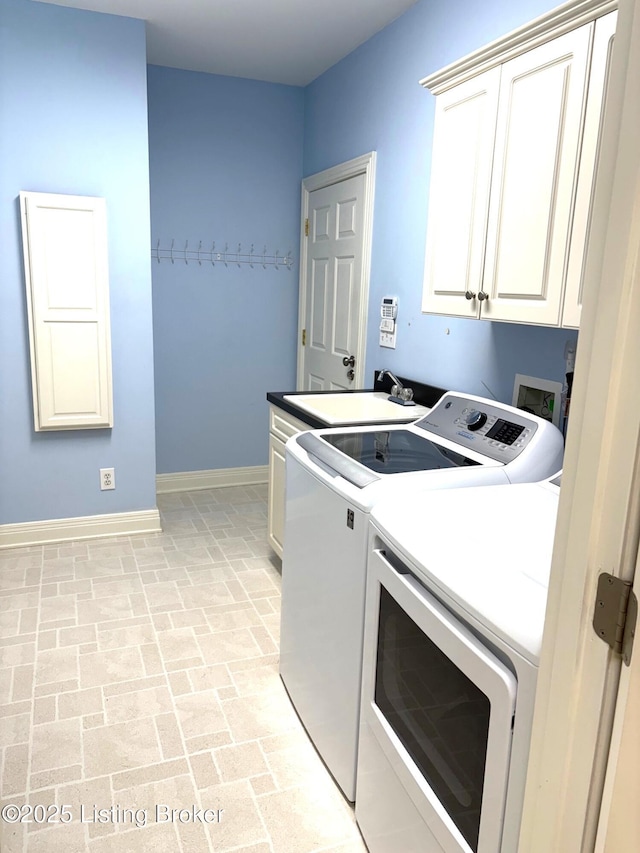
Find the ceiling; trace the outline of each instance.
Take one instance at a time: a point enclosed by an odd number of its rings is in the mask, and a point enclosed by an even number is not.
[[[147,59],[150,64],[300,86],[306,85],[413,5],[416,0],[245,0],[39,0],[66,6],[142,19],[147,22]]]

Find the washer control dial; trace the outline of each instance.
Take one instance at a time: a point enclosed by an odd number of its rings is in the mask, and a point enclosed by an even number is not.
[[[476,431],[482,428],[487,421],[487,417],[486,413],[476,410],[472,410],[467,414],[466,421],[467,427],[469,431]]]

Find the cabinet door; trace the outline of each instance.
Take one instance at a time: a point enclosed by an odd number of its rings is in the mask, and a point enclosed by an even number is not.
[[[23,238],[29,323],[35,431],[108,427],[113,426],[108,272],[105,199],[99,198],[22,192],[20,196],[23,225]]]
[[[285,443],[270,434],[269,439],[269,476],[268,499],[268,537],[269,543],[278,556],[282,559],[284,538],[285,500]]]
[[[585,119],[577,189],[562,320],[562,326],[578,328],[580,323],[585,258],[591,224],[591,217],[605,101],[617,16],[617,12],[612,12],[596,21]]]
[[[482,306],[483,316],[492,319],[558,326],[566,275],[573,199],[576,183],[592,22],[540,46],[504,64],[502,70],[493,174],[491,184],[488,233],[483,288],[490,298]]]
[[[268,539],[269,543],[278,556],[282,558],[284,541],[285,497],[285,444],[289,437],[309,428],[307,424],[274,405],[270,405],[269,418],[269,475],[268,498]]]
[[[487,225],[488,202],[500,78],[500,68],[494,68],[442,94],[437,97],[432,160],[424,286],[422,310],[426,312],[463,316],[478,316],[479,303],[476,297],[481,285]]]

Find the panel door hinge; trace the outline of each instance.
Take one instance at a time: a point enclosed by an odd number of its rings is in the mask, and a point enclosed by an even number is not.
[[[593,620],[593,626],[596,634],[608,644],[615,653],[621,654],[626,665],[630,665],[636,626],[638,605],[636,596],[633,591],[631,582],[623,580],[608,573],[603,573],[599,576]]]
[[[306,329],[303,329],[301,335],[301,343],[303,347],[306,346]]]
[[[306,218],[305,221],[305,227],[304,225],[305,231],[305,236],[308,237],[309,235],[309,218]]]

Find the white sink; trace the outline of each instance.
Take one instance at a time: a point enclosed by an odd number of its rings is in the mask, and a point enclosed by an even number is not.
[[[422,417],[431,410],[422,405],[403,406],[388,399],[388,394],[384,392],[365,392],[359,393],[337,392],[328,394],[284,395],[283,399],[328,424],[410,422]]]

